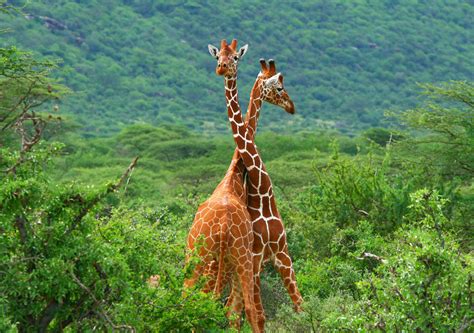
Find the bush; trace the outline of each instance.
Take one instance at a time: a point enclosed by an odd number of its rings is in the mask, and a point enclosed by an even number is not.
[[[444,227],[448,219],[442,212],[446,201],[436,191],[423,189],[410,194],[410,206],[404,217],[406,223],[394,233],[391,238],[384,239],[374,234],[369,223],[361,223],[357,228],[341,230],[332,240],[333,257],[321,262],[307,262],[308,268],[299,271],[298,278],[305,300],[305,314],[293,314],[286,305],[280,308],[276,317],[268,326],[277,331],[284,331],[291,327],[298,331],[396,331],[466,331],[472,324],[473,313],[472,304],[473,255],[461,252],[457,243]]]
[[[23,155],[24,162],[17,164],[18,156],[15,152],[3,151],[2,169],[7,169],[9,165],[16,165],[15,173],[9,173],[2,179],[0,221],[0,297],[4,318],[0,324],[7,329],[15,324],[20,331],[61,330],[68,326],[80,331],[94,328],[115,328],[158,331],[168,331],[173,328],[186,330],[204,328],[220,327],[225,323],[223,309],[211,296],[196,291],[183,299],[181,295],[185,272],[183,267],[184,239],[189,216],[183,222],[165,209],[131,211],[123,209],[109,209],[99,205],[101,199],[118,187],[113,183],[96,189],[81,188],[73,184],[61,185],[51,184],[44,168],[58,147],[54,145],[33,150]],[[146,281],[152,274],[161,276],[159,286],[150,289]],[[181,225],[182,233],[176,233],[177,225]]]

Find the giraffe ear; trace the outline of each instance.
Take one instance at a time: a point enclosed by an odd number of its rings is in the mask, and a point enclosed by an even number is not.
[[[210,44],[208,44],[208,48],[209,52],[210,53],[212,57],[217,58],[217,56],[219,52],[219,50],[214,46]]]
[[[241,59],[246,53],[248,49],[248,44],[245,45],[239,49],[238,54],[239,59]]]
[[[281,74],[282,73],[278,73],[274,75],[273,76],[266,80],[265,81],[266,86],[268,86],[268,87],[277,85],[278,81],[279,83],[279,78]]]

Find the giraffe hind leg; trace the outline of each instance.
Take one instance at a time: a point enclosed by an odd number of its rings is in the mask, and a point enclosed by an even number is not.
[[[275,254],[274,265],[277,270],[278,270],[283,281],[286,289],[294,305],[295,312],[301,312],[302,310],[301,305],[303,301],[302,297],[299,291],[297,286],[295,273],[292,265],[292,261],[287,251],[282,251]]]
[[[209,293],[215,289],[218,272],[218,265],[216,260],[211,260],[213,261],[209,262],[205,269],[203,273],[207,280],[203,288],[204,293]]]
[[[243,305],[242,291],[240,283],[237,274],[233,274],[231,290],[230,295],[226,303],[226,307],[228,310],[226,315],[229,320],[231,327],[240,331],[242,315]]]
[[[253,267],[251,245],[252,247],[252,238],[246,238],[244,237],[237,240],[231,250],[231,254],[234,262],[235,262],[235,273],[238,280],[238,284],[241,288],[241,293],[237,294],[234,293],[233,297],[242,297],[246,318],[252,328],[252,332],[264,332],[259,327],[257,319],[257,311],[254,300],[254,282]],[[248,234],[252,235],[251,227]],[[238,307],[235,311],[239,311]]]
[[[242,291],[242,295],[246,317],[252,328],[252,332],[263,332],[263,331],[258,324],[257,315],[257,310],[255,306],[254,297],[254,282],[252,265],[250,259],[245,268],[243,267],[238,267],[237,272],[239,278]]]

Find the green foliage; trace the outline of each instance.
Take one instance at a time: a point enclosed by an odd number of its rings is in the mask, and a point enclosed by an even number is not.
[[[359,1],[355,2],[318,0],[296,4],[279,2],[247,1],[231,3],[126,1],[53,2],[45,1],[30,1],[23,11],[27,17],[16,15],[2,15],[0,28],[9,27],[13,32],[1,39],[7,43],[29,48],[44,56],[64,59],[61,76],[75,93],[64,101],[63,112],[78,117],[84,132],[95,137],[116,132],[124,125],[143,121],[154,124],[178,123],[201,132],[228,132],[224,115],[222,80],[213,73],[215,63],[205,48],[208,43],[218,44],[222,38],[238,38],[241,43],[250,43],[249,53],[240,63],[242,98],[243,103],[259,70],[257,59],[275,57],[287,83],[288,90],[295,102],[298,114],[289,125],[282,125],[280,112],[266,112],[261,122],[265,128],[292,131],[330,126],[351,134],[355,130],[383,124],[383,111],[388,108],[402,109],[414,106],[417,101],[416,82],[434,82],[452,79],[469,79],[474,69],[472,39],[474,8],[470,2],[455,0],[448,4],[444,1]],[[25,1],[8,1],[22,6]]]
[[[182,267],[184,248],[183,238],[189,225],[190,215],[180,220],[166,209],[134,211],[119,209],[109,212],[93,207],[111,189],[111,185],[99,189],[81,188],[73,184],[65,185],[52,184],[43,170],[45,164],[50,158],[49,147],[31,152],[26,162],[19,165],[15,174],[2,178],[0,225],[1,231],[0,244],[0,294],[5,302],[3,306],[7,321],[1,323],[6,328],[9,324],[8,318],[22,330],[58,329],[68,326],[80,330],[96,327],[133,327],[138,330],[151,330],[168,331],[172,328],[182,330],[217,327],[223,323],[223,309],[209,296],[196,291],[187,297],[181,297],[185,271]],[[149,287],[146,281],[152,274],[161,276],[159,285],[154,288]],[[16,159],[15,155],[4,151],[2,169]]]
[[[15,141],[12,131],[18,131],[17,126],[19,122],[24,122],[28,120],[38,123],[57,121],[61,118],[51,114],[38,114],[38,107],[49,102],[57,100],[61,96],[69,92],[66,88],[58,83],[50,77],[50,73],[56,66],[55,62],[47,61],[37,61],[30,53],[19,50],[16,47],[0,48],[0,89],[2,96],[0,100],[0,131],[3,132],[3,144],[11,144]],[[34,114],[29,112],[33,107],[36,111]],[[57,110],[58,106],[53,107]]]
[[[468,324],[472,317],[472,300],[470,294],[473,266],[473,255],[459,253],[459,247],[450,235],[442,232],[442,221],[447,219],[442,213],[443,199],[425,189],[412,194],[411,212],[419,217],[415,220],[418,226],[414,228],[405,228],[396,233],[394,242],[390,248],[391,252],[387,265],[381,265],[367,281],[360,282],[359,286],[364,294],[362,306],[368,321],[388,330],[427,331],[431,330],[450,331],[459,329]]]
[[[97,231],[98,241],[107,244],[107,251],[109,259],[104,270],[110,270],[114,277],[117,287],[123,294],[120,301],[109,309],[117,319],[131,325],[138,331],[188,331],[194,329],[202,330],[225,325],[224,309],[212,297],[197,290],[193,290],[186,296],[182,296],[182,287],[186,271],[183,266],[184,243],[182,241],[189,225],[189,215],[184,219],[178,218],[166,209],[146,209],[135,211],[119,209],[111,213],[110,217],[101,218],[101,225]],[[152,275],[159,276],[157,285],[151,287],[144,282]],[[122,266],[120,270],[118,264]]]
[[[426,135],[409,140],[406,144],[412,152],[422,156],[421,160],[417,158],[416,162],[426,164],[430,167],[438,169],[437,172],[446,178],[459,177],[463,179],[471,179],[474,174],[474,93],[474,85],[467,82],[456,81],[441,85],[422,85],[424,92],[428,99],[424,106],[409,110],[397,115],[403,124],[417,130],[425,131]]]
[[[70,329],[79,331],[115,329],[134,331],[161,331],[221,328],[225,324],[223,307],[212,297],[192,289],[189,296],[182,296],[182,286],[187,270],[183,268],[184,237],[192,216],[182,215],[180,219],[165,208],[128,210],[104,205],[106,197],[117,206],[119,201],[112,195],[134,170],[136,158],[118,181],[98,186],[86,186],[71,182],[56,183],[49,175],[64,145],[42,140],[46,121],[35,113],[40,105],[59,96],[66,90],[59,85],[56,94],[51,86],[46,86],[51,63],[39,62],[26,53],[11,48],[1,50],[4,66],[0,75],[5,113],[2,122],[1,139],[8,138],[12,144],[0,147],[0,314],[0,330],[5,331],[59,331]],[[146,281],[153,275],[159,277],[158,284],[152,285]],[[14,144],[18,139],[14,134],[20,135],[21,145]]]
[[[413,182],[406,179],[406,173],[399,172],[392,174],[390,167],[390,146],[383,152],[386,156],[381,156],[374,150],[368,154],[360,154],[354,157],[345,156],[339,153],[336,145],[333,155],[323,166],[315,166],[315,182],[300,196],[298,205],[303,212],[306,223],[298,227],[306,240],[303,253],[309,254],[315,251],[320,255],[327,255],[330,249],[326,240],[336,234],[337,230],[356,226],[362,221],[368,221],[378,233],[386,234],[401,225],[409,203],[409,194],[414,187]]]
[[[381,146],[385,146],[388,144],[402,140],[404,136],[396,131],[390,130],[383,128],[371,128],[363,132],[363,134],[367,139],[376,143]]]
[[[412,194],[410,207],[406,217],[410,222],[393,234],[393,238],[385,239],[373,235],[369,223],[363,223],[354,230],[344,229],[341,236],[336,236],[331,242],[335,251],[332,257],[321,263],[308,263],[310,271],[302,269],[300,281],[303,291],[306,295],[305,312],[300,315],[293,314],[286,306],[282,307],[271,324],[274,330],[283,330],[293,326],[299,331],[374,331],[445,331],[466,330],[472,323],[472,284],[473,258],[471,253],[462,253],[452,235],[443,230],[443,222],[448,219],[442,213],[445,200],[436,193],[423,189]],[[373,251],[384,256],[373,255]],[[351,278],[344,280],[344,275]]]
[[[319,185],[315,186],[310,204],[315,214],[320,219],[333,220],[337,221],[338,228],[348,226],[363,218],[373,222],[377,229],[386,231],[392,229],[399,224],[406,208],[411,184],[405,180],[402,174],[389,177],[389,171],[390,150],[388,149],[383,160],[371,153],[365,156],[357,156],[352,159],[345,158],[336,151],[326,167],[322,169],[316,169],[317,181]],[[384,224],[378,224],[380,220],[385,220]]]

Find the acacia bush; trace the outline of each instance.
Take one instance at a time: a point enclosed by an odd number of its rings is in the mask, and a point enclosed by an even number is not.
[[[196,291],[188,297],[181,297],[183,283],[186,271],[183,264],[184,252],[184,238],[191,216],[179,219],[165,209],[153,210],[138,210],[114,209],[110,212],[103,206],[97,204],[111,189],[113,183],[96,189],[84,188],[73,184],[65,185],[52,184],[43,169],[50,158],[52,150],[56,151],[59,147],[53,146],[33,151],[28,157],[29,162],[17,166],[16,173],[2,178],[0,225],[0,290],[2,310],[5,316],[4,327],[10,323],[16,325],[19,331],[31,331],[60,330],[69,327],[82,330],[97,327],[120,328],[132,330],[159,330],[219,327],[225,323],[222,306],[209,296]],[[3,151],[2,169],[13,161],[16,155]],[[146,280],[153,275],[161,276],[159,285],[151,289]]]
[[[406,174],[402,170],[393,175],[390,165],[391,155],[390,147],[383,149],[369,148],[369,154],[361,154],[351,157],[339,153],[336,142],[334,150],[329,159],[321,166],[317,164],[313,167],[314,173],[312,184],[297,198],[297,211],[300,215],[296,219],[303,219],[305,223],[294,223],[295,232],[303,236],[300,250],[304,256],[314,252],[323,257],[331,253],[326,239],[331,239],[341,229],[355,227],[362,221],[368,221],[372,226],[374,230],[381,234],[386,234],[394,230],[403,223],[403,217],[407,210],[409,202],[409,194],[415,187],[413,180],[405,178]]]
[[[410,194],[410,206],[405,216],[407,223],[394,233],[392,237],[385,239],[375,234],[368,223],[362,223],[353,231],[346,229],[343,237],[337,236],[330,242],[335,252],[325,261],[308,263],[308,268],[299,271],[298,279],[305,298],[305,311],[302,315],[293,313],[288,306],[282,306],[270,326],[276,331],[284,331],[292,327],[298,332],[315,331],[367,330],[386,331],[465,331],[471,326],[474,312],[472,300],[473,258],[472,253],[462,252],[453,235],[446,231],[444,226],[448,219],[443,213],[443,206],[446,201],[435,191],[423,189]]]

